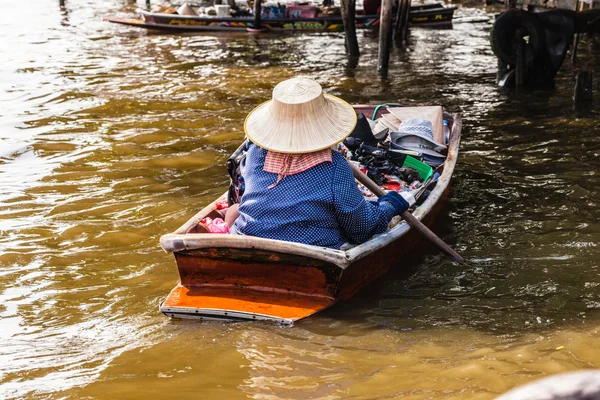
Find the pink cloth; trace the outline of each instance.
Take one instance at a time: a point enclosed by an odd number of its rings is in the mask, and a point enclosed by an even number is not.
[[[270,189],[276,186],[284,177],[303,172],[315,166],[324,162],[332,163],[332,153],[330,148],[310,153],[300,154],[290,154],[274,152],[269,150],[266,156],[263,168],[264,172],[274,173],[278,175],[277,180],[274,184],[267,188]]]
[[[200,222],[207,227],[210,233],[225,234],[229,234],[229,226],[220,218],[215,218],[214,220],[208,217],[206,217]]]

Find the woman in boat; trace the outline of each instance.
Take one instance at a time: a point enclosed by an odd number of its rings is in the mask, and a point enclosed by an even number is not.
[[[244,127],[249,143],[248,150],[241,166],[245,189],[237,211],[234,206],[228,212],[227,219],[230,223],[239,214],[231,229],[232,233],[301,243],[338,249],[346,243],[357,244],[365,242],[375,234],[384,232],[393,217],[407,210],[409,203],[396,192],[390,192],[375,202],[366,201],[358,188],[349,165],[342,155],[332,150],[332,146],[341,142],[353,131],[357,118],[355,111],[348,103],[334,96],[324,95],[320,85],[311,79],[299,77],[280,82],[274,89],[272,100],[261,104],[247,116]]]

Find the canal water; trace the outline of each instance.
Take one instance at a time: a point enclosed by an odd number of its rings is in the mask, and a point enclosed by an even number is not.
[[[495,87],[495,60],[488,42],[490,22],[455,23],[452,30],[412,29],[408,52],[394,51],[388,80],[377,78],[377,38],[359,34],[362,56],[356,69],[348,68],[341,34],[251,36],[243,34],[157,35],[100,21],[103,15],[133,15],[136,5],[116,0],[70,2],[63,11],[55,0],[34,0],[3,8],[0,24],[0,215],[0,399],[165,399],[176,398],[337,399],[490,399],[517,385],[560,371],[599,367],[600,349],[599,97],[592,105],[574,107],[572,99],[574,69],[568,61],[552,88],[503,92]],[[450,111],[464,113],[463,140],[451,199],[435,230],[470,261],[456,264],[424,244],[393,271],[351,299],[290,328],[255,323],[203,323],[168,319],[158,312],[158,305],[178,280],[174,259],[159,249],[159,236],[172,231],[224,190],[228,183],[224,162],[243,137],[242,120],[255,105],[269,98],[272,87],[281,80],[301,74],[317,79],[327,91],[354,103],[400,102],[413,105],[441,104]],[[580,61],[600,74],[598,44],[586,38],[579,49]],[[494,9],[461,4],[456,18],[493,17]]]

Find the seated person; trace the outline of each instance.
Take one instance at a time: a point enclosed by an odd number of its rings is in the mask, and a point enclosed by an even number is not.
[[[358,188],[350,168],[343,156],[330,148],[346,138],[353,130],[357,119],[355,111],[348,103],[334,96],[324,95],[319,84],[307,78],[293,78],[280,83],[274,88],[272,100],[260,105],[247,116],[245,123],[245,134],[251,142],[240,169],[246,186],[237,212],[233,206],[227,213],[227,221],[232,224],[231,233],[295,242],[338,249],[345,243],[358,244],[365,242],[375,234],[385,232],[389,222],[394,216],[406,211],[409,205],[397,192],[390,192],[375,202],[367,202]]]

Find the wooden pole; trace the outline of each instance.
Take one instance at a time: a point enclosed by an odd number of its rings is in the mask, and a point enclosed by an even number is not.
[[[399,47],[404,47],[406,43],[408,21],[408,17],[410,12],[410,0],[399,0],[397,12],[394,25],[394,39]]]
[[[400,0],[398,1],[398,5],[397,12],[395,18],[393,30],[394,36],[393,34],[394,40],[398,40],[400,38],[401,34],[401,33],[402,11],[404,3],[405,0]]]
[[[579,33],[575,33],[573,40],[572,46],[571,61],[574,67],[576,65],[577,57],[577,50],[580,38],[580,37]],[[585,5],[584,1],[577,0],[575,4],[575,9],[576,13],[578,10],[580,13],[583,9],[584,3]]]
[[[380,19],[379,46],[379,55],[378,70],[382,77],[386,78],[389,64],[390,47],[392,32],[392,16],[393,0],[382,0],[382,3]]]
[[[407,45],[408,36],[408,32],[410,16],[411,0],[405,0],[405,6],[403,12],[403,21],[401,38],[403,43]]]
[[[65,5],[65,0],[59,0],[59,5],[62,9]]]
[[[576,102],[583,101],[593,101],[593,75],[592,71],[579,71],[576,77],[575,89],[574,94],[574,99]]]
[[[262,9],[261,4],[261,0],[254,0],[254,17],[253,28],[258,30],[261,29],[261,13]]]
[[[343,22],[345,33],[345,41],[347,54],[352,58],[358,58],[360,54],[359,49],[356,33],[355,21],[356,7],[356,0],[341,0],[341,9]]]
[[[525,78],[525,74],[524,67],[525,69],[524,54],[524,40],[523,40],[520,28],[517,28],[515,37],[516,41],[514,45],[515,47],[516,60],[515,71],[515,86],[520,87],[524,86]]]
[[[146,6],[149,10],[151,5],[150,3],[150,0],[146,0]]]
[[[452,257],[457,261],[464,262],[464,259],[419,220],[406,210],[400,216],[413,228],[424,236],[428,240],[445,253]],[[387,193],[382,189],[366,175],[356,166],[351,163],[349,163],[355,177],[359,181],[378,197],[381,197]]]

